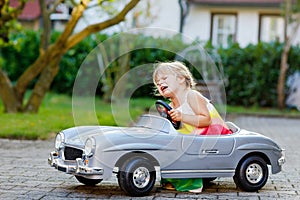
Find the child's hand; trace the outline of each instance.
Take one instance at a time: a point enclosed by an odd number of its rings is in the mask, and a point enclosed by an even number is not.
[[[169,111],[170,117],[171,115],[172,120],[177,121],[181,121],[182,119],[182,113],[180,111],[173,109]]]

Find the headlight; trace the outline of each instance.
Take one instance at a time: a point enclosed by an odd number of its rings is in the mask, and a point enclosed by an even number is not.
[[[94,152],[95,146],[96,146],[95,139],[93,138],[88,138],[85,143],[85,149],[84,149],[85,151],[85,155],[88,156],[92,156]]]
[[[65,140],[64,135],[63,133],[58,133],[55,140],[55,148],[58,150],[61,148],[63,143],[64,143],[64,138]]]

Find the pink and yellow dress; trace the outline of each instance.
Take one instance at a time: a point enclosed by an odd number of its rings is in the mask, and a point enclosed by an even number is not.
[[[232,133],[228,128],[216,109],[210,102],[206,97],[202,96],[206,101],[207,103],[207,108],[209,112],[211,120],[212,121],[210,126],[202,128],[192,126],[192,125],[184,124],[181,126],[183,127],[178,130],[178,132],[186,134],[208,135],[217,135],[230,134]],[[184,114],[192,115],[196,115],[188,103],[187,100],[187,96],[184,102],[180,107],[176,108],[176,109],[180,111]]]
[[[196,127],[186,124],[182,124],[182,127],[177,131],[184,134],[213,135],[230,134],[232,133],[228,128],[223,120],[215,108],[210,102],[208,99],[203,96],[203,97],[207,102],[207,106],[212,122],[210,126],[204,128],[200,128]],[[202,178],[192,178],[180,179],[168,178],[166,179],[162,179],[162,184],[170,183],[174,186],[177,191],[188,191],[198,189],[203,187],[203,182]],[[180,111],[184,114],[195,115],[194,111],[192,109],[187,101],[187,96],[185,100],[185,101],[180,107],[176,108],[176,109]]]

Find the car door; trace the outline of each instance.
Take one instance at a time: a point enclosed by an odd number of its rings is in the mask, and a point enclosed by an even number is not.
[[[223,135],[215,136],[209,135],[205,136],[199,135],[187,135],[182,138],[182,143],[183,159],[189,162],[188,169],[199,169],[197,170],[204,169],[206,170],[211,169],[232,169],[231,161],[231,157],[235,144],[235,138],[231,135]]]

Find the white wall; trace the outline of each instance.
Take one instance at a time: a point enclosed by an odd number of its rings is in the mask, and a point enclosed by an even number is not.
[[[237,8],[212,8],[206,7],[202,8],[199,6],[191,6],[189,14],[186,20],[184,30],[184,34],[189,35],[194,38],[198,38],[202,41],[206,41],[210,39],[211,23],[211,13],[237,13],[237,35],[236,39],[237,39],[241,46],[245,46],[251,43],[257,43],[258,39],[259,25],[259,13],[254,10],[247,10],[243,9],[238,10]]]
[[[274,10],[270,8],[260,9],[251,8],[229,7],[218,7],[200,6],[192,4],[188,15],[185,21],[185,25],[183,30],[183,34],[188,37],[202,41],[206,41],[210,39],[211,23],[211,13],[237,13],[237,35],[236,39],[242,47],[246,46],[251,43],[255,45],[258,41],[259,31],[259,16],[262,12],[263,14],[270,13],[280,13],[280,8]],[[156,17],[152,23],[147,26],[154,27],[160,27],[164,29],[170,29],[179,32],[180,14],[180,10],[178,0],[155,0],[156,4],[155,5],[157,12],[155,13]],[[298,34],[298,36],[294,42],[294,44],[300,43],[300,28]]]
[[[184,25],[183,34],[187,37],[194,39],[198,39],[205,42],[210,39],[211,23],[211,13],[237,13],[237,34],[236,38],[240,45],[243,47],[250,43],[255,44],[258,42],[259,28],[259,17],[260,13],[276,13],[280,12],[280,8],[275,11],[269,8],[265,9],[230,7],[219,7],[199,6],[192,3]],[[160,28],[163,30],[152,34],[155,35],[160,35],[164,33],[164,29],[172,30],[174,33],[179,33],[180,23],[180,8],[177,0],[147,0],[142,0],[136,9],[146,12],[144,8],[148,1],[151,3],[151,15],[148,19],[141,17],[139,20],[144,27],[151,27]],[[89,12],[85,13],[85,17],[80,22],[76,28],[76,32],[83,29],[88,24],[97,23],[100,16],[99,8],[97,9],[89,9]],[[133,13],[136,11],[131,11],[127,18],[126,22],[107,30],[107,32],[115,32],[133,28],[132,23]],[[300,30],[299,30],[294,44],[300,43]],[[125,1],[121,1],[120,8],[124,6]]]
[[[191,7],[188,16],[186,17],[184,29],[183,30],[183,34],[184,34],[190,37],[199,39],[201,41],[206,41],[210,39],[210,33],[211,21],[210,23],[211,16],[210,12],[207,10],[202,9],[199,7]]]
[[[247,10],[243,11],[239,11],[237,17],[237,40],[239,43],[241,47],[247,46],[250,43],[255,44],[258,42],[259,26],[259,13],[255,11],[250,11]]]
[[[300,44],[300,28],[298,28],[298,30],[296,34],[296,36],[293,41],[292,41],[294,45],[299,44]],[[292,33],[292,31],[293,29],[291,25],[288,29],[288,34],[291,35]]]
[[[150,27],[154,27],[170,29],[174,31],[179,31],[180,17],[180,8],[178,2],[178,0],[155,0],[156,5],[152,5],[155,7],[154,19],[153,23],[149,24]],[[143,2],[142,0],[141,3]]]

